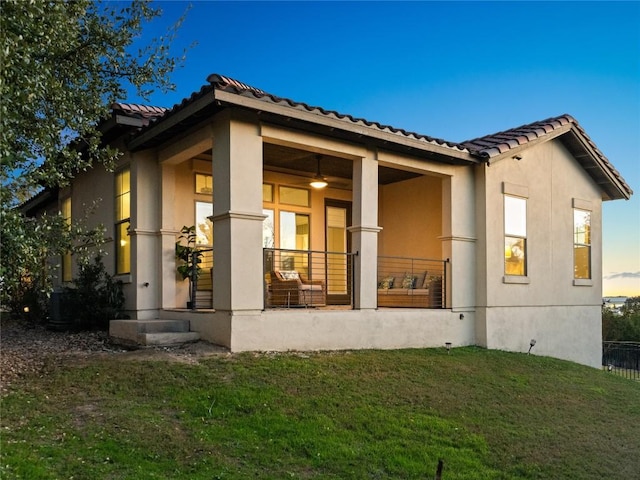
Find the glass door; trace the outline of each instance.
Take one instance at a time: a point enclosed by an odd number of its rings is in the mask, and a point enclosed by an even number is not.
[[[350,248],[350,237],[347,228],[351,222],[351,204],[347,202],[325,200],[326,249],[326,268],[327,304],[348,304],[350,300],[351,287],[349,262],[347,254]]]

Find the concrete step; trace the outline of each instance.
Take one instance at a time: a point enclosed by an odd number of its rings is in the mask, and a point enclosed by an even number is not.
[[[114,320],[110,321],[109,334],[112,339],[119,343],[132,346],[161,345],[178,345],[182,343],[197,341],[201,336],[196,332],[190,332],[190,322],[187,320],[161,320],[157,319],[147,320]]]
[[[169,332],[167,333],[144,333],[139,335],[139,342],[141,345],[152,346],[171,346],[198,341],[200,338],[200,334],[196,332]]]

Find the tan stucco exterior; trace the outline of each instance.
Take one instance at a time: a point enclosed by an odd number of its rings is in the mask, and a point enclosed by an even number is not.
[[[602,294],[601,249],[602,239],[601,235],[602,209],[599,189],[558,140],[535,145],[524,153],[519,161],[510,157],[477,169],[476,175],[478,183],[482,185],[482,193],[476,206],[477,220],[482,227],[478,240],[477,303],[478,320],[477,329],[478,343],[489,348],[521,351],[528,346],[531,339],[536,339],[535,352],[577,361],[597,367],[601,361],[601,302]],[[523,279],[507,279],[504,274],[504,255],[501,249],[504,219],[503,197],[506,192],[527,198],[527,276]],[[580,205],[590,207],[592,226],[592,273],[590,281],[573,281],[573,208],[576,201]]]
[[[131,273],[120,277],[125,283],[126,309],[133,319],[188,319],[204,339],[229,347],[233,351],[375,348],[379,349],[474,345],[526,353],[531,339],[537,340],[532,353],[567,359],[596,367],[600,365],[601,345],[600,307],[602,284],[602,191],[557,136],[518,150],[518,160],[508,153],[492,158],[490,163],[474,160],[467,152],[451,148],[451,161],[439,161],[449,147],[375,131],[375,146],[361,126],[341,136],[271,121],[252,109],[255,99],[242,99],[242,109],[225,108],[148,148],[139,140],[133,152],[120,142],[124,153],[118,166],[131,168]],[[348,227],[351,249],[355,256],[351,308],[265,309],[265,273],[263,267],[263,209],[298,212],[310,215],[310,250],[326,251],[324,207],[328,199],[350,205],[352,219]],[[379,255],[436,259],[446,266],[444,308],[377,308],[378,262]],[[212,309],[185,311],[189,284],[177,277],[174,246],[182,226],[193,224],[197,201],[213,203],[214,254]],[[527,198],[527,274],[522,278],[504,276],[504,194]],[[75,216],[79,205],[103,199],[92,221],[106,225],[108,238],[114,239],[114,174],[96,168],[78,176],[71,187]],[[576,281],[573,277],[573,206],[591,211],[591,279]],[[340,166],[348,186],[312,190],[296,159],[306,156],[324,155]],[[263,202],[262,184],[310,189],[310,206],[282,205],[275,196],[272,202]],[[213,176],[213,195],[195,193],[194,182],[196,172]],[[285,165],[266,158],[266,151],[295,153]],[[393,181],[381,179],[381,168],[407,174]],[[308,122],[315,120],[306,112],[296,110],[292,120]],[[337,120],[323,117],[322,130],[341,127]],[[284,107],[269,106],[269,113],[280,115]],[[113,259],[113,240],[104,247]],[[146,130],[141,139],[154,138]],[[395,137],[401,147],[391,149]]]

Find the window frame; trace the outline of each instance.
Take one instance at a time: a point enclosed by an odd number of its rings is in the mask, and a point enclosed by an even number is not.
[[[213,175],[211,174],[199,172],[194,172],[194,192],[199,195],[213,195]],[[198,176],[205,177],[205,186],[206,191],[198,190]],[[207,182],[206,179],[209,178],[211,186],[210,188],[206,187]]]
[[[213,246],[214,239],[213,238],[213,223],[210,219],[211,216],[213,216],[213,202],[209,201],[196,200],[194,204],[194,224],[196,227],[196,244],[198,247],[209,248]],[[200,231],[198,222],[203,218],[199,218],[199,210],[204,206],[210,206],[211,215],[207,215],[204,220],[209,226],[211,234],[211,242],[201,242],[199,234],[206,236],[207,233]]]
[[[132,197],[131,193],[131,171],[129,165],[115,172],[114,177],[114,234],[115,242],[114,246],[115,254],[115,275],[126,275],[131,273],[131,237],[129,231],[131,224],[131,201]],[[128,216],[124,216],[121,202],[126,196],[128,199]],[[121,188],[120,179],[126,172],[128,179],[127,189]],[[123,226],[128,239],[123,246]]]
[[[528,198],[523,196],[510,193],[507,190],[503,195],[503,235],[504,283],[528,283],[528,260],[529,252],[527,223],[528,211]],[[523,218],[514,219],[510,217],[511,213],[508,203],[510,199],[517,200],[523,202],[522,209]],[[521,271],[510,270],[509,267],[514,267],[509,262],[513,255],[513,247],[518,244],[522,255],[522,260],[515,260],[519,263],[522,262]],[[511,255],[507,257],[507,249],[509,249]],[[513,231],[510,226],[514,226]]]
[[[61,278],[63,282],[71,282],[73,279],[72,251],[68,251],[61,255]],[[62,197],[60,204],[60,213],[67,225],[67,229],[71,229],[72,217],[72,201],[71,196]]]
[[[263,182],[263,203],[275,204],[275,192],[276,191],[275,184],[267,182]],[[267,193],[267,190],[269,190],[269,193],[268,200],[265,194]]]
[[[592,211],[583,208],[575,207],[573,209],[573,279],[578,282],[591,281],[593,277],[592,258],[592,230],[591,225]],[[577,252],[578,248],[586,248],[587,256],[587,276],[578,276]],[[581,224],[586,227],[583,232],[578,232],[577,229],[576,215],[579,211],[586,215],[587,221]],[[586,242],[578,242],[578,235],[583,235]]]
[[[290,207],[305,208],[311,208],[311,193],[310,189],[282,184],[278,185],[278,204],[286,205]],[[283,189],[287,189],[293,191],[298,191],[306,193],[306,203],[293,203],[289,201],[283,200],[284,196],[286,199],[286,195],[283,195]]]
[[[280,250],[294,250],[296,253],[290,253],[281,252],[280,267],[281,270],[295,270],[303,274],[308,275],[310,258],[308,253],[298,253],[299,252],[307,252],[311,251],[311,213],[285,209],[278,209],[278,244]],[[283,236],[283,214],[288,214],[293,215],[294,225],[295,230],[293,239],[296,244],[291,248],[282,246]],[[306,217],[307,221],[306,248],[299,248],[297,244],[297,216]]]

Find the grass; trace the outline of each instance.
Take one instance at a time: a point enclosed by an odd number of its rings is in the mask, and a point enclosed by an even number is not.
[[[62,367],[50,368],[48,375],[27,377],[2,402],[2,439],[0,474],[1,478],[148,479],[186,478],[193,479],[422,479],[433,478],[439,457],[444,460],[443,479],[630,479],[640,473],[640,384],[598,370],[547,358],[461,347],[448,355],[442,350],[367,351],[335,353],[260,355],[247,354],[212,358],[193,365],[155,361],[125,361],[97,358]]]

